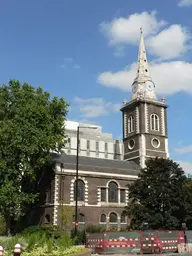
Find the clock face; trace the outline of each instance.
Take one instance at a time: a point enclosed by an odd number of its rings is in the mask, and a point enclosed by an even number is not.
[[[147,83],[146,81],[146,86],[147,90],[152,91],[153,90],[155,86],[154,86],[153,82],[149,81]]]
[[[137,84],[135,84],[137,83],[133,84],[132,89],[132,91],[134,94],[137,90]]]

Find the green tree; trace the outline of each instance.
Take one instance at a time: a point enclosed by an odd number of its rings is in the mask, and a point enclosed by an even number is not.
[[[185,194],[186,210],[186,217],[185,221],[187,228],[191,230],[192,228],[192,179],[190,178],[188,178],[185,183],[184,190],[185,188]]]
[[[49,92],[44,92],[42,88],[35,88],[26,83],[22,84],[19,81],[11,80],[8,85],[4,85],[0,87],[0,162],[0,212],[5,217],[8,231],[9,230],[11,221],[18,221],[25,212],[27,206],[35,202],[38,198],[38,188],[42,175],[42,169],[50,160],[50,151],[60,152],[65,142],[65,130],[64,123],[68,108],[67,102],[62,98],[59,99],[56,97],[51,98]]]
[[[135,229],[174,229],[181,228],[181,223],[185,222],[188,210],[188,206],[186,196],[186,190],[185,185],[187,179],[182,169],[177,163],[172,161],[168,159],[157,158],[155,159],[151,159],[146,162],[146,168],[142,169],[136,182],[129,186],[129,203],[127,207],[125,207],[125,212],[131,219],[130,228]]]
[[[59,215],[61,222],[61,228],[66,230],[70,229],[74,220],[74,207],[69,205],[65,205],[68,203],[63,201],[60,204],[60,211]]]

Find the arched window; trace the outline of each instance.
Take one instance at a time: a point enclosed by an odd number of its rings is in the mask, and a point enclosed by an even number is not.
[[[105,214],[101,214],[100,219],[100,223],[106,223],[106,215]]]
[[[159,131],[159,119],[158,115],[154,114],[153,113],[150,117],[150,124],[151,130],[158,131]]]
[[[46,214],[44,220],[45,225],[46,224],[50,224],[50,215],[48,214]]]
[[[80,213],[78,216],[78,222],[83,223],[85,222],[85,218],[84,214]]]
[[[117,214],[115,213],[111,213],[109,218],[109,222],[112,223],[117,223]]]
[[[126,223],[126,216],[123,214],[121,214],[121,223]]]
[[[117,203],[118,201],[118,187],[116,183],[115,182],[111,182],[109,183],[108,196],[108,201],[111,202]]]
[[[78,190],[77,197],[78,201],[84,201],[85,199],[85,185],[83,181],[82,180],[78,180]],[[74,200],[76,200],[76,180],[74,183]]]
[[[128,133],[134,132],[134,117],[133,116],[129,116],[128,121]]]

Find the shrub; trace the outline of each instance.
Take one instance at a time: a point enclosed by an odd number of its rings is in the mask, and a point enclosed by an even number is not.
[[[77,232],[77,236],[75,236],[75,229],[72,229],[71,232],[71,237],[73,240],[75,245],[76,244],[85,244],[86,238],[85,230],[78,230]]]
[[[5,219],[0,213],[0,235],[5,235],[6,233],[6,224]]]
[[[33,235],[31,234],[37,233],[43,235],[43,234],[48,238],[54,237],[54,239],[58,239],[59,238],[63,235],[65,234],[65,232],[60,230],[58,227],[52,226],[32,226],[30,227],[29,227],[23,230],[23,232],[21,234],[24,236],[29,235]]]
[[[92,225],[90,225],[85,228],[87,229],[79,230],[77,232],[77,237],[75,237],[75,229],[72,229],[71,232],[71,238],[74,239],[76,245],[77,244],[85,244],[86,240],[86,233],[95,233],[106,232],[105,227]]]
[[[22,255],[25,256],[37,256],[41,255],[42,256],[54,256],[67,255],[71,250],[74,251],[73,245],[73,241],[69,236],[67,233],[61,232],[58,234],[58,230],[56,229],[36,227],[30,227],[22,232],[21,234],[0,239],[0,243],[4,248],[6,252],[6,256],[11,256],[15,245],[16,244],[18,243],[22,245],[23,249],[23,251]],[[78,251],[82,251],[80,247]],[[67,251],[66,253],[64,252]]]
[[[96,233],[105,232],[106,230],[106,228],[102,226],[101,226],[90,225],[86,227],[86,232],[89,233]]]

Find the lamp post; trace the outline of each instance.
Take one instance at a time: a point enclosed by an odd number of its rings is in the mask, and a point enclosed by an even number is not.
[[[60,164],[61,172],[62,173],[56,172],[57,177],[58,175],[59,177],[59,199],[60,205],[61,217],[61,221],[60,228],[63,229],[63,212],[64,196],[64,184],[65,176],[62,170],[63,170],[64,166],[64,164],[62,163]]]
[[[77,146],[76,161],[76,184],[75,182],[76,187],[75,194],[75,236],[77,236],[78,222],[78,173],[79,157],[79,132],[80,128],[78,125],[77,130]]]
[[[93,129],[98,129],[98,127],[94,126],[78,126],[77,129],[77,145],[76,162],[76,178],[75,191],[76,189],[75,194],[75,236],[77,236],[78,224],[78,185],[79,169],[79,139],[80,135],[79,137],[80,128]]]

